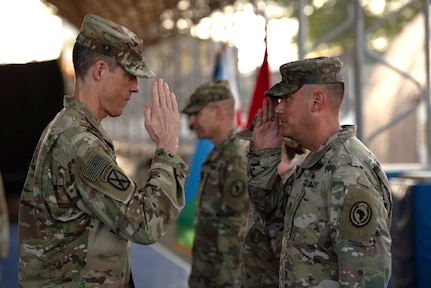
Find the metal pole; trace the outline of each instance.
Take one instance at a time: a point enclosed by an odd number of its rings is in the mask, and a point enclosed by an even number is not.
[[[429,0],[424,0],[424,5],[425,5],[424,9],[425,39],[425,59],[426,81],[425,93],[426,113],[426,120],[425,135],[427,143],[427,150],[426,161],[425,166],[429,167],[431,160],[431,135],[430,131],[431,127],[431,121],[430,92],[430,53],[429,51],[430,47],[429,43],[430,39],[429,26]]]
[[[355,43],[356,43],[354,51],[354,79],[355,110],[355,114],[357,129],[357,137],[362,140],[363,136],[362,117],[362,66],[364,62],[364,34],[363,13],[360,1],[355,0],[351,0],[350,5],[353,1],[354,8],[355,20]]]
[[[298,0],[297,3],[298,10],[297,11],[298,16],[297,14],[299,24],[298,33],[298,59],[304,59],[306,54],[305,47],[305,42],[307,27],[307,25],[305,17],[303,10],[305,5],[307,1],[303,0]]]

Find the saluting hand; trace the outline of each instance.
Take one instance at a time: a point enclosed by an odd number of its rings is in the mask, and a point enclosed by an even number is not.
[[[177,101],[174,93],[169,90],[169,85],[162,80],[164,79],[159,79],[152,84],[152,103],[146,103],[144,108],[145,122],[145,127],[153,141],[154,141],[158,148],[162,148],[167,149],[174,153],[176,153],[178,149],[179,138],[180,134],[180,118]]]
[[[274,113],[274,109],[277,104],[277,100],[270,98],[265,98],[263,102],[263,106],[258,110],[257,114],[256,125],[253,132],[253,139],[252,137],[253,145],[257,148],[268,148],[281,147],[283,142],[283,137],[281,129],[279,122],[279,114]]]

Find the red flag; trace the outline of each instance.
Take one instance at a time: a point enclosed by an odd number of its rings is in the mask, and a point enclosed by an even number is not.
[[[265,97],[264,92],[270,88],[270,74],[268,61],[267,44],[266,37],[265,39],[265,52],[263,62],[257,74],[255,86],[252,98],[249,107],[247,123],[246,122],[248,128],[259,108],[261,108],[263,104],[263,101]]]

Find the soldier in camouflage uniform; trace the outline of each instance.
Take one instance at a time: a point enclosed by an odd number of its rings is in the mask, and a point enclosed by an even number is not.
[[[7,201],[5,194],[2,176],[0,172],[0,259],[7,258],[9,253],[9,239],[10,235],[9,226],[9,219]],[[2,268],[0,262],[0,287],[2,287]]]
[[[280,259],[280,287],[387,287],[391,274],[391,243],[390,228],[392,216],[392,200],[387,178],[376,158],[355,136],[356,126],[340,126],[338,115],[344,92],[344,85],[340,71],[343,63],[337,58],[321,57],[283,64],[279,69],[283,80],[265,92],[268,97],[259,111],[249,155],[248,188],[253,205],[259,212],[267,227],[276,229],[280,218],[284,218],[283,238]],[[280,158],[280,146],[284,136],[296,140],[311,151],[292,176],[284,183],[276,171]]]
[[[279,268],[282,234],[282,229],[269,229],[265,226],[256,209],[250,208],[245,222],[240,231],[240,240],[241,244],[240,253],[240,287],[245,288],[262,288],[267,287],[269,288],[278,287],[279,283]],[[306,151],[300,144],[286,137],[282,146],[282,158],[277,168],[277,172],[283,179],[287,179],[293,173],[295,166],[300,164]],[[240,132],[240,137],[251,142],[253,128],[254,129],[256,117],[255,117],[249,128]],[[279,222],[282,228],[283,222],[280,218]]]
[[[73,96],[64,96],[64,107],[45,129],[37,145],[27,176],[20,200],[19,217],[19,287],[134,287],[130,266],[130,241],[142,244],[152,244],[160,238],[168,224],[174,223],[184,204],[184,181],[189,172],[187,164],[177,155],[179,137],[180,117],[175,96],[161,79],[152,84],[152,102],[145,105],[145,126],[156,147],[146,186],[140,187],[128,177],[117,163],[113,143],[101,124],[102,118],[120,116],[132,93],[139,92],[137,77],[148,78],[155,76],[142,58],[143,47],[142,40],[126,28],[96,15],[86,15],[73,50],[73,60],[76,78]]]
[[[187,106],[183,109],[183,113],[188,114],[190,127],[194,130],[199,139],[208,139],[215,145],[202,165],[199,186],[197,193],[196,208],[194,225],[195,233],[192,251],[192,268],[189,283],[191,288],[239,287],[239,240],[238,235],[240,227],[244,221],[248,210],[251,206],[246,186],[247,160],[245,153],[248,142],[238,138],[239,128],[234,126],[235,104],[228,82],[224,80],[217,80],[203,84],[191,95]]]

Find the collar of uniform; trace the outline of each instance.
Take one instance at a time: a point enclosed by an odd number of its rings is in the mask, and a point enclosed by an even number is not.
[[[77,110],[78,112],[86,117],[91,124],[97,124],[94,126],[100,126],[100,121],[95,114],[91,111],[87,105],[75,98],[71,96],[66,95],[64,98],[64,107],[65,107]]]
[[[75,98],[71,96],[65,95],[63,100],[63,104],[65,108],[68,108],[76,110],[79,113],[84,117],[85,117],[87,121],[101,133],[105,139],[109,139],[111,143],[110,136],[106,133],[101,124],[101,122],[97,117],[94,112],[90,110],[90,109],[87,105]]]
[[[320,161],[331,147],[337,142],[342,141],[348,138],[356,136],[356,129],[357,129],[355,125],[343,125],[340,130],[339,130],[331,136],[320,146],[318,150],[309,154],[306,158],[301,165],[301,168],[307,169],[313,167],[316,163]]]
[[[238,127],[235,127],[230,133],[219,145],[215,146],[209,154],[207,158],[207,160],[211,161],[218,158],[221,152],[227,144],[232,142],[233,140],[234,142],[234,138],[239,137],[238,132],[239,134],[240,130]]]

